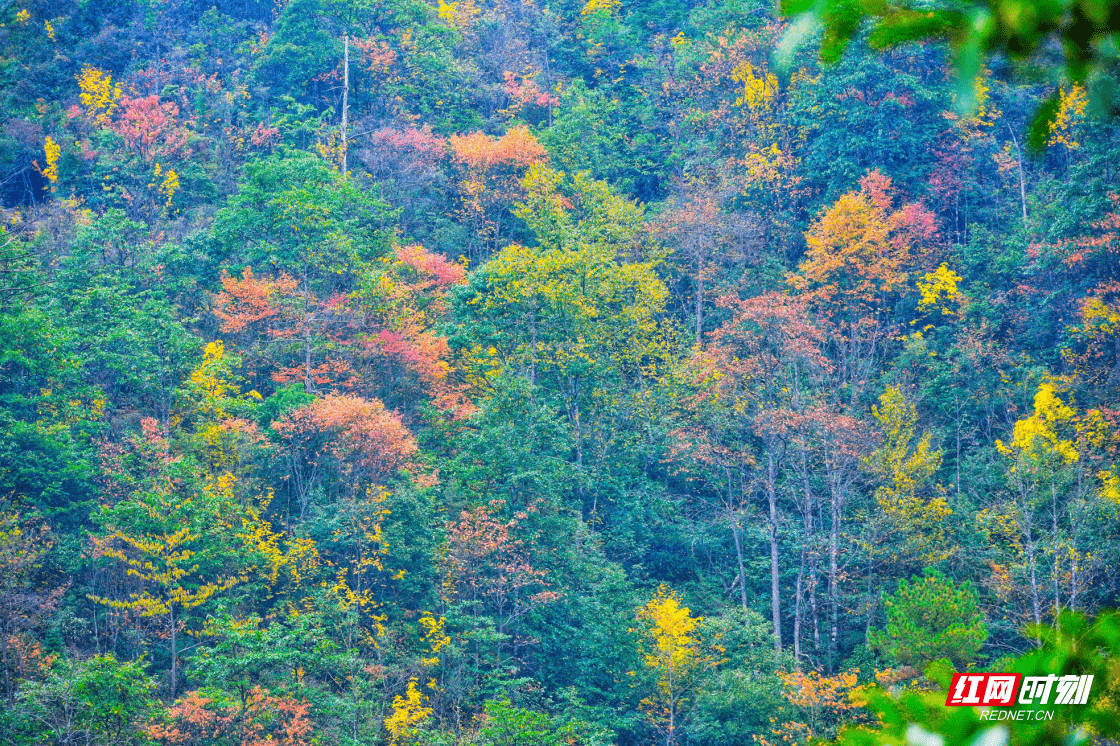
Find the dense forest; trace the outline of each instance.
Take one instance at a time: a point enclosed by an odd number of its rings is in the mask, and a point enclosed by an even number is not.
[[[4,0],[0,27],[0,744],[134,746],[731,746],[861,738],[912,721],[980,732],[974,709],[938,710],[947,671],[1002,671],[1072,660],[1098,667],[1093,702],[1044,726],[1015,725],[1013,744],[1060,737],[1074,715],[1100,744],[1120,707],[1120,622],[1106,610],[1120,605],[1120,124],[1099,106],[1089,84],[995,52],[962,82],[950,45],[936,39],[879,47],[858,24],[830,64],[821,63],[821,34],[750,0]],[[896,734],[858,743],[947,743]]]

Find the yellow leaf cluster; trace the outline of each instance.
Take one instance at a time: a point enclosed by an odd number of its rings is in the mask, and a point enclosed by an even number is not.
[[[754,114],[767,110],[773,105],[779,90],[779,82],[775,74],[767,70],[756,70],[750,62],[744,61],[734,68],[731,74],[732,80],[743,85],[734,103],[735,107],[745,107]]]
[[[698,659],[698,642],[693,636],[703,617],[692,617],[689,608],[681,605],[677,595],[662,585],[655,596],[640,612],[638,617],[650,623],[649,636],[654,644],[644,657],[645,664],[662,672],[681,671],[694,666]]]
[[[1098,491],[1098,496],[1115,504],[1120,506],[1120,476],[1115,468],[1100,471],[1097,476],[1101,481],[1101,486]]]
[[[878,506],[902,538],[901,553],[930,564],[947,557],[944,547],[948,545],[946,521],[952,511],[943,495],[924,498],[919,493],[941,466],[943,454],[931,447],[931,435],[927,433],[917,436],[917,408],[908,402],[897,387],[889,387],[871,411],[883,434],[883,444],[862,461],[864,468],[880,479],[881,483],[875,493]]]
[[[117,102],[121,95],[120,85],[114,85],[111,76],[106,72],[94,67],[85,65],[77,77],[80,90],[79,101],[84,108],[88,117],[92,119],[98,126],[105,126],[117,107]]]
[[[1120,307],[1107,304],[1100,297],[1092,296],[1083,300],[1081,308],[1081,315],[1086,327],[1093,326],[1100,330],[1103,334],[1109,335],[1114,334],[1120,329]]]
[[[267,495],[251,501],[239,509],[230,511],[238,525],[229,527],[241,545],[262,559],[249,570],[259,573],[273,589],[280,583],[282,574],[293,587],[298,587],[304,578],[310,576],[321,563],[317,545],[313,539],[293,537],[286,538],[283,532],[274,531],[270,522],[263,514],[274,496],[270,490]],[[235,499],[233,491],[235,477],[228,472],[214,479],[210,477],[204,490],[207,495],[219,498],[231,506]]]
[[[227,416],[225,407],[229,400],[240,395],[240,389],[234,380],[232,369],[235,360],[227,356],[223,340],[216,340],[206,345],[202,362],[191,374],[188,381],[201,397],[197,404],[198,413],[221,419]]]
[[[468,31],[472,27],[474,22],[481,13],[481,10],[473,0],[459,0],[449,3],[444,0],[438,0],[438,14],[439,18],[453,28],[462,32]]]
[[[173,199],[175,194],[179,191],[180,187],[179,177],[176,171],[172,169],[168,169],[165,177],[159,187],[159,192],[166,196],[166,204],[170,204]],[[161,167],[158,163],[156,166],[156,176],[159,176],[161,172]]]
[[[804,672],[800,671],[786,673],[778,670],[777,674],[784,684],[783,696],[793,705],[809,709],[824,707],[843,710],[857,705],[859,694],[853,699],[852,692],[856,686],[858,677],[855,671],[842,672],[832,676],[823,676],[817,671]]]
[[[581,16],[588,16],[598,12],[613,13],[621,4],[620,0],[588,0],[581,10]]]
[[[433,713],[433,708],[424,706],[425,697],[416,686],[416,679],[412,678],[404,695],[397,695],[392,704],[393,712],[384,722],[385,728],[389,733],[391,746],[398,746],[411,740],[417,725],[429,717]]]
[[[445,617],[437,618],[430,614],[425,613],[419,620],[421,627],[424,631],[423,639],[427,648],[428,656],[421,659],[422,664],[426,666],[434,666],[439,664],[440,659],[439,654],[440,650],[451,642],[451,637],[445,633]]]
[[[1059,93],[1059,108],[1054,120],[1050,123],[1047,144],[1053,146],[1061,143],[1071,150],[1076,150],[1081,146],[1076,138],[1075,128],[1085,119],[1085,113],[1088,102],[1086,91],[1080,84],[1075,84],[1067,89],[1063,87]]]
[[[58,164],[61,151],[61,147],[50,136],[46,136],[44,142],[44,148],[46,167],[42,170],[43,176],[47,178],[52,184],[57,182],[59,177]]]
[[[937,308],[943,314],[949,315],[955,313],[948,305],[960,299],[958,283],[963,279],[943,263],[934,272],[925,274],[917,283],[920,296],[918,307],[921,312],[925,313]]]
[[[143,617],[169,614],[175,611],[199,606],[218,593],[229,589],[245,578],[230,576],[220,578],[215,582],[186,584],[187,579],[198,571],[199,565],[190,564],[195,552],[187,547],[201,537],[187,527],[168,533],[131,535],[118,531],[105,538],[94,540],[105,556],[117,559],[124,563],[127,575],[143,581],[146,586],[139,592],[131,593],[127,600],[116,600],[89,594],[91,600],[112,608],[136,610]]]
[[[1059,431],[1074,421],[1075,411],[1057,396],[1056,386],[1052,381],[1041,384],[1034,398],[1032,414],[1016,422],[1010,442],[996,441],[997,449],[1005,455],[1038,463],[1056,456],[1062,463],[1069,464],[1078,460],[1080,456],[1072,440],[1063,439]]]

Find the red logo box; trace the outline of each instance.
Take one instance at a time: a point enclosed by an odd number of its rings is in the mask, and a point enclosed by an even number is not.
[[[1012,706],[1015,702],[1022,675],[1017,673],[954,673],[946,701],[946,706]]]

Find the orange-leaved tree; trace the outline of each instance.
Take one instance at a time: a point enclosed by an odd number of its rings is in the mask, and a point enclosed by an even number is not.
[[[436,326],[448,312],[451,290],[466,281],[466,269],[460,264],[451,262],[419,245],[398,246],[392,255],[381,258],[362,275],[361,285],[350,299],[361,331],[358,336],[362,380],[370,382],[362,389],[368,393],[377,380],[376,393],[383,397],[392,396],[393,406],[401,406],[427,395],[439,410],[461,418],[476,410],[464,394],[464,386],[455,382],[446,338],[436,332]]]
[[[863,704],[855,671],[842,672],[832,676],[824,676],[814,671],[806,672],[796,671],[791,673],[777,672],[783,683],[783,696],[797,714],[788,718],[775,718],[774,722],[784,720],[771,733],[783,743],[792,744],[805,743],[817,738],[834,736],[844,722],[850,721],[855,713]],[[757,741],[764,746],[769,746],[772,742],[761,736]]]
[[[469,232],[468,249],[474,261],[478,261],[499,245],[509,224],[509,207],[523,195],[520,180],[530,165],[547,161],[547,152],[528,128],[521,124],[511,128],[501,137],[492,137],[480,132],[452,136],[449,142],[453,161],[460,171],[458,185],[461,204],[461,220]]]
[[[808,251],[797,272],[789,276],[789,285],[805,295],[830,326],[830,345],[836,358],[840,387],[855,401],[866,382],[872,380],[872,368],[882,342],[891,333],[890,305],[908,284],[911,273],[919,269],[930,270],[937,237],[935,217],[917,202],[896,207],[898,198],[889,178],[877,171],[871,171],[860,180],[860,191],[846,193],[817,219],[805,235]]]
[[[260,687],[254,687],[244,701],[224,701],[215,696],[204,696],[196,691],[190,692],[159,718],[145,726],[144,733],[155,743],[164,746],[311,746],[313,722],[309,719],[310,703],[273,694]]]
[[[304,283],[282,272],[276,278],[259,278],[247,267],[239,279],[223,273],[221,280],[223,290],[215,296],[215,313],[221,321],[221,329],[232,339],[240,342],[254,368],[271,369],[271,380],[280,384],[302,380],[306,392],[312,393],[324,388],[352,387],[357,381],[352,362],[353,319],[344,296],[336,293],[321,299]]]
[[[410,465],[412,456],[417,452],[417,444],[398,416],[386,409],[380,401],[351,396],[328,395],[290,412],[271,425],[282,437],[290,467],[290,487],[297,499],[299,520],[306,518],[311,492],[329,476],[337,477],[341,489],[352,495],[364,493],[366,486],[380,484],[387,478]]]

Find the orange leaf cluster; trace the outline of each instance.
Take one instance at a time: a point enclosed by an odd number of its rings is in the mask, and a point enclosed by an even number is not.
[[[328,395],[294,411],[271,425],[276,430],[291,439],[327,432],[330,436],[319,452],[328,453],[353,468],[356,477],[379,481],[410,465],[410,459],[419,449],[411,434],[396,415],[388,411],[380,401],[351,396]]]
[[[144,729],[144,733],[156,743],[168,746],[309,746],[312,742],[312,723],[308,717],[310,706],[309,702],[271,695],[268,691],[258,686],[252,689],[243,705],[225,704],[191,691],[167,711],[162,721],[153,722]]]
[[[231,277],[223,271],[220,280],[224,289],[215,299],[215,314],[222,320],[221,329],[225,332],[241,333],[251,325],[277,316],[281,311],[276,301],[277,295],[285,295],[293,293],[297,286],[297,280],[282,274],[278,280],[259,279],[254,276],[251,268],[246,268],[240,279]]]
[[[505,166],[527,168],[532,164],[545,161],[547,156],[545,149],[526,126],[520,125],[512,128],[500,137],[495,138],[479,132],[462,135],[452,135],[449,143],[455,160],[473,170],[487,171]]]
[[[871,171],[860,181],[861,191],[847,193],[825,212],[806,234],[808,249],[807,259],[790,281],[797,289],[808,291],[814,299],[850,309],[868,309],[880,305],[887,294],[898,291],[907,280],[909,270],[921,260],[931,247],[937,235],[935,217],[920,204],[908,204],[892,212],[895,195],[890,179],[877,171]]]

